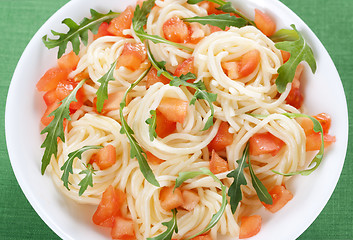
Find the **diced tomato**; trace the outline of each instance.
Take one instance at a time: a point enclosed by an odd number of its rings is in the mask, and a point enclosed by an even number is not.
[[[157,109],[165,116],[167,120],[174,122],[176,122],[183,123],[185,119],[187,113],[188,107],[188,102],[177,98],[164,97],[161,101]]]
[[[185,43],[189,41],[190,35],[189,29],[187,25],[179,18],[175,16],[169,19],[163,24],[162,28],[164,36],[167,40],[178,43]]]
[[[112,239],[127,240],[134,240],[136,239],[135,235],[134,226],[134,222],[130,219],[125,218],[120,216],[116,216],[118,217],[115,217],[114,224],[112,228],[111,235]]]
[[[321,133],[313,133],[307,136],[306,137],[306,151],[313,151],[320,150],[321,144]],[[324,134],[323,139],[324,137],[324,146],[325,148],[329,146],[336,141],[336,137],[328,134]]]
[[[164,162],[166,161],[164,160],[163,160],[157,157],[150,152],[146,151],[147,159],[148,162],[156,165],[160,164]]]
[[[283,59],[283,63],[286,63],[289,59],[291,55],[289,52],[283,50],[279,50],[281,51],[281,54]]]
[[[97,153],[92,155],[90,162],[91,163],[95,162],[101,170],[104,170],[110,167],[116,163],[116,148],[112,145],[108,144],[110,145],[106,145],[104,148],[100,149],[99,150]]]
[[[116,68],[123,66],[133,71],[137,70],[144,61],[146,60],[147,56],[146,50],[144,44],[138,43],[132,43],[126,42],[128,43],[125,43],[121,54],[118,59]]]
[[[193,192],[195,191],[187,190],[183,190],[182,193],[183,203],[181,207],[189,211],[193,210],[199,202],[200,198],[197,193]]]
[[[48,115],[58,108],[60,106],[60,102],[59,100],[55,100],[55,102],[48,106],[46,110],[41,119],[42,124],[45,126],[49,125],[49,124],[54,118],[54,116],[50,116],[50,118]]]
[[[191,239],[192,240],[212,240],[211,236],[209,235],[200,235],[198,236]]]
[[[229,132],[229,129],[230,125],[226,122],[222,122],[219,127],[218,131],[216,135],[213,139],[209,144],[208,147],[209,151],[215,150],[217,152],[223,150],[229,145],[233,142],[233,134]]]
[[[328,114],[324,113],[322,113],[315,115],[314,118],[317,119],[320,123],[323,129],[323,133],[325,134],[328,133],[329,130],[331,126],[331,118]],[[310,121],[312,122],[311,119]]]
[[[212,2],[207,1],[203,1],[199,3],[199,7],[200,6],[207,10],[208,14],[209,15],[214,14],[218,15],[219,14],[224,14],[224,12],[220,10],[216,9],[220,7],[220,5]]]
[[[252,136],[249,140],[249,151],[250,155],[257,156],[263,154],[270,154],[274,156],[279,152],[284,145],[284,142],[267,131],[266,133],[257,133]]]
[[[233,61],[231,62],[224,62],[222,63],[222,67],[225,73],[230,79],[234,80],[239,78],[239,73],[238,75],[239,69],[238,69],[239,64],[237,62]]]
[[[123,99],[124,95],[124,92],[118,91],[116,92],[115,92],[108,94],[108,99],[104,101],[102,110],[100,113],[104,115],[111,111],[117,110],[120,108],[120,104]],[[97,111],[96,105],[97,103],[97,97],[95,97],[93,101],[93,103],[95,111]]]
[[[111,21],[107,30],[110,34],[117,36],[124,37],[130,37],[125,35],[124,36],[123,31],[126,29],[130,29],[132,23],[132,19],[134,14],[134,9],[132,6],[128,6],[125,10],[125,11],[121,13],[118,17],[115,18]]]
[[[36,85],[38,91],[43,91],[48,92],[46,91],[54,90],[57,86],[60,81],[65,80],[66,80],[68,76],[68,72],[57,67],[55,67],[50,69],[42,76],[42,77],[38,82]]]
[[[209,164],[210,171],[214,174],[216,174],[224,172],[229,171],[228,162],[222,158],[213,150],[212,153],[211,159]]]
[[[205,36],[205,34],[201,27],[202,26],[198,23],[190,23],[189,31],[190,35],[190,39],[189,39],[191,43],[196,44],[202,40]]]
[[[163,138],[169,135],[175,131],[176,129],[176,122],[170,121],[157,109],[156,114],[156,132],[159,137]]]
[[[106,227],[113,227],[114,219],[118,214],[119,213],[122,206],[126,199],[126,194],[120,190],[115,188],[111,185],[102,193],[102,198],[92,218],[93,222],[97,225],[103,226]]]
[[[209,26],[210,28],[211,33],[222,31],[224,31],[222,29],[216,26],[209,25],[211,26]]]
[[[270,36],[271,36],[275,33],[276,29],[276,24],[271,17],[261,11],[257,9],[255,9],[255,23],[262,33],[269,37]]]
[[[146,88],[148,88],[154,84],[158,82],[160,82],[164,84],[168,84],[170,81],[169,79],[162,75],[158,76],[157,74],[157,70],[154,68],[152,68],[149,72],[146,77]]]
[[[76,55],[72,50],[71,52],[67,54],[62,56],[62,57],[57,60],[58,65],[60,69],[66,70],[70,72],[76,69],[77,66],[79,62],[80,58],[80,57]]]
[[[181,75],[185,75],[190,72],[191,73],[195,74],[194,65],[194,57],[191,57],[185,60],[180,64],[179,64],[174,73],[175,76],[180,77]]]
[[[43,98],[47,106],[51,105],[57,100],[56,91],[57,90],[53,90],[46,92],[43,96]]]
[[[109,24],[107,22],[103,22],[99,27],[97,34],[95,34],[93,38],[95,39],[93,40],[95,40],[101,37],[105,36],[109,36],[113,35],[108,31]]]
[[[300,89],[300,83],[301,85],[300,78],[302,73],[304,69],[304,65],[303,64],[299,64],[296,70],[294,78],[292,82],[291,89],[286,99],[286,103],[289,104],[298,109],[302,106],[304,99],[303,95]]]
[[[57,99],[61,101],[62,100],[68,96],[77,85],[77,82],[74,82],[70,80],[63,80],[59,82],[56,88],[55,92]],[[75,111],[82,107],[83,103],[85,99],[85,94],[83,89],[82,87],[77,91],[76,96],[77,102],[72,102],[70,105],[70,109],[71,111]]]
[[[254,215],[250,216],[245,216],[241,218],[241,223],[239,237],[240,239],[249,238],[256,235],[261,229],[262,220],[261,216],[257,215]]]
[[[271,196],[273,201],[273,205],[262,203],[265,207],[267,209],[271,212],[274,213],[278,211],[282,208],[293,198],[293,194],[282,185],[276,185],[269,193]]]
[[[164,210],[169,211],[175,208],[179,207],[183,205],[183,199],[181,190],[178,188],[175,189],[173,193],[173,191],[174,187],[172,186],[168,187],[163,187],[160,192],[160,196],[159,197],[161,206]]]
[[[256,49],[255,49],[246,53],[242,56],[238,66],[239,72],[238,70],[239,78],[241,78],[245,77],[251,74],[257,67],[261,59],[260,52]]]

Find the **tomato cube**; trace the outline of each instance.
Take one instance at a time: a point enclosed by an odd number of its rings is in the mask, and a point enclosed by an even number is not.
[[[199,202],[200,200],[200,196],[199,198],[198,194],[193,191],[189,190],[183,190],[182,193],[183,203],[181,207],[182,207],[188,211],[190,211],[194,209]]]
[[[133,71],[137,70],[144,61],[146,60],[147,56],[146,50],[143,44],[139,43],[125,43],[121,54],[118,59],[116,68],[123,66]]]
[[[167,40],[178,43],[184,43],[188,42],[190,38],[190,34],[188,26],[179,18],[175,16],[169,19],[163,24],[162,28],[164,36]]]
[[[164,210],[169,211],[175,208],[179,207],[183,205],[183,199],[181,190],[178,188],[176,188],[173,192],[174,187],[172,186],[168,187],[163,187],[160,192],[160,196],[159,197],[161,206]]]
[[[90,161],[91,163],[95,162],[101,170],[104,170],[110,167],[116,163],[116,148],[112,145],[108,144],[110,145],[107,145],[103,148],[99,150],[96,154],[93,155]]]
[[[215,150],[216,152],[219,151],[224,150],[228,145],[232,144],[233,140],[233,134],[229,132],[229,129],[230,125],[226,122],[222,122],[220,125],[216,135],[213,139],[209,144],[208,147],[209,151]]]
[[[250,216],[245,216],[241,218],[241,223],[240,228],[239,239],[249,238],[256,235],[261,229],[262,220],[261,216],[257,215],[254,215]]]
[[[263,154],[270,154],[274,156],[280,151],[284,144],[284,142],[267,131],[266,133],[257,133],[252,136],[249,140],[249,151],[250,155],[257,156]]]
[[[67,54],[62,56],[62,57],[57,60],[58,65],[60,69],[66,70],[70,72],[76,69],[77,66],[79,62],[80,58],[80,57],[76,55],[72,50],[71,52]]]
[[[124,36],[123,31],[126,29],[130,29],[132,23],[132,19],[134,14],[134,9],[132,6],[128,6],[119,16],[115,18],[111,21],[107,30],[110,34],[117,36],[124,37],[129,37],[125,35]]]
[[[38,82],[36,85],[38,91],[45,91],[45,92],[56,89],[57,86],[60,81],[65,80],[66,80],[68,76],[68,72],[65,70],[56,67],[49,69],[42,77]]]
[[[134,240],[136,239],[135,235],[134,226],[134,222],[130,219],[125,218],[120,216],[117,216],[114,221],[114,224],[112,228],[111,235],[112,239],[127,240]]]
[[[276,24],[271,17],[261,11],[257,9],[255,9],[255,23],[262,33],[269,37],[270,36],[271,36],[275,33],[276,29]]]
[[[222,158],[213,150],[212,153],[211,159],[209,164],[210,171],[214,174],[216,174],[224,172],[229,171],[228,162]]]
[[[157,74],[157,70],[154,68],[152,68],[149,72],[146,77],[146,87],[147,89],[151,86],[158,82],[160,82],[164,84],[167,84],[171,81],[169,79],[162,75],[158,76]]]
[[[155,130],[157,134],[160,138],[163,138],[169,135],[175,131],[176,129],[176,122],[170,121],[157,109],[156,114],[156,128]]]
[[[188,102],[177,98],[164,97],[161,101],[157,109],[165,116],[167,120],[174,122],[176,122],[183,123],[185,119],[187,113],[188,107]]]
[[[273,205],[262,203],[265,207],[267,209],[271,212],[274,213],[278,211],[282,208],[293,198],[293,194],[282,185],[276,185],[269,193],[271,196],[273,201]]]
[[[108,36],[112,35],[108,30],[109,24],[107,22],[103,22],[99,27],[97,34],[94,35],[94,40],[98,39],[99,38],[104,36]]]

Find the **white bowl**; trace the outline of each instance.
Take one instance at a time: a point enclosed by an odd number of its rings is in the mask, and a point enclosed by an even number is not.
[[[110,239],[109,230],[98,227],[91,222],[91,217],[95,209],[89,206],[78,205],[60,194],[47,174],[42,176],[40,172],[41,158],[43,152],[40,147],[43,140],[40,134],[40,119],[44,110],[44,104],[40,95],[36,90],[35,85],[45,71],[56,64],[57,49],[47,50],[41,40],[41,37],[50,33],[50,30],[65,31],[66,27],[60,23],[64,18],[69,17],[78,22],[84,17],[90,16],[88,9],[92,8],[100,12],[105,12],[111,9],[115,11],[121,11],[135,0],[118,1],[114,0],[77,0],[69,2],[52,16],[40,29],[31,40],[24,52],[18,64],[12,79],[7,100],[5,121],[7,146],[12,166],[17,179],[25,195],[35,210],[51,229],[63,239]],[[270,13],[276,20],[280,28],[285,27],[289,29],[289,25],[294,23],[304,36],[313,50],[316,57],[318,68],[316,74],[312,75],[310,71],[306,71],[305,102],[309,114],[315,114],[325,112],[332,116],[332,122],[331,133],[336,136],[337,141],[327,152],[321,165],[314,173],[307,177],[296,176],[290,187],[294,194],[293,200],[289,202],[285,208],[275,214],[263,213],[263,224],[260,233],[251,239],[295,239],[310,225],[319,214],[332,194],[340,175],[345,158],[348,136],[348,118],[346,101],[343,88],[337,71],[329,55],[318,39],[299,17],[277,0],[249,0],[238,1],[240,9],[252,17],[254,8],[258,8]]]

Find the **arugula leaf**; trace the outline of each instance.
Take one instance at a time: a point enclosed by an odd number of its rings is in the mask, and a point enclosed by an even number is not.
[[[126,134],[127,137],[130,143],[130,157],[133,158],[137,157],[136,158],[138,161],[140,169],[142,173],[148,182],[149,182],[153,185],[160,187],[159,183],[158,183],[152,170],[149,166],[146,159],[146,154],[138,143],[136,139],[133,137],[134,133],[127,123],[123,115],[123,110],[125,106],[126,108],[126,99],[127,95],[135,86],[139,84],[139,83],[147,74],[151,68],[151,66],[146,70],[145,70],[141,76],[133,83],[131,85],[127,90],[120,105],[119,113],[121,121],[121,128],[120,133],[122,134]]]
[[[150,141],[153,141],[156,137],[157,139],[156,126],[156,110],[152,110],[150,111],[151,117],[146,120],[146,122],[149,126],[149,131]]]
[[[281,173],[277,171],[273,170],[272,171],[272,172],[285,176],[301,175],[305,176],[309,175],[318,168],[322,161],[324,154],[324,144],[323,133],[323,129],[319,121],[313,117],[305,114],[291,113],[282,113],[282,115],[287,116],[287,117],[292,119],[300,117],[305,117],[311,119],[313,123],[313,130],[318,133],[319,131],[321,135],[321,144],[319,152],[317,153],[309,165],[310,168],[315,162],[315,166],[311,168],[304,170],[295,172],[287,173]],[[263,119],[265,118],[269,115],[248,114],[256,118]]]
[[[110,22],[113,18],[118,17],[120,13],[113,12],[111,11],[106,14],[102,14],[92,9],[90,11],[91,15],[91,19],[85,18],[81,21],[79,25],[69,18],[63,19],[62,23],[69,27],[69,31],[66,33],[60,33],[52,30],[52,35],[60,37],[57,39],[51,39],[46,35],[42,37],[42,41],[48,49],[59,47],[58,56],[56,57],[60,58],[65,52],[68,42],[72,43],[73,50],[78,56],[80,49],[80,38],[84,45],[87,45],[88,37],[88,31],[91,30],[95,35],[97,32],[99,27],[102,22]]]
[[[234,13],[246,21],[247,23],[256,27],[256,25],[255,23],[233,7],[231,3],[232,2],[226,2],[222,0],[207,0],[207,1],[215,3],[221,6],[217,8],[217,9],[227,13]],[[190,4],[196,4],[201,2],[204,0],[188,0],[187,2]]]
[[[274,42],[291,41],[295,41],[299,40],[299,36],[297,31],[288,29],[281,29],[276,32],[276,33],[271,36],[270,35],[270,39]]]
[[[41,135],[47,133],[46,137],[41,147],[45,149],[42,159],[41,173],[44,174],[46,168],[49,164],[53,154],[57,158],[57,154],[58,142],[57,143],[58,136],[65,143],[64,129],[63,125],[64,119],[71,120],[69,107],[71,102],[77,102],[76,95],[77,91],[81,88],[85,80],[82,80],[75,88],[66,98],[61,101],[61,105],[55,110],[47,116],[54,116],[54,119],[50,122],[48,126],[41,131]]]
[[[237,16],[232,16],[229,14],[223,14],[215,15],[217,14],[213,14],[211,15],[200,17],[198,16],[190,18],[184,18],[183,21],[188,22],[197,22],[203,25],[207,24],[221,28],[223,31],[227,27],[233,26],[239,28],[245,26],[247,23],[244,19],[240,18],[235,17]]]
[[[100,113],[102,111],[104,103],[104,101],[108,99],[108,85],[109,81],[113,81],[115,80],[114,75],[114,71],[116,67],[117,63],[117,58],[111,65],[111,66],[107,73],[98,80],[99,84],[100,82],[101,84],[96,93],[97,97],[97,101],[96,105],[97,111]]]
[[[289,52],[291,55],[288,61],[284,64],[278,69],[278,76],[276,80],[277,89],[281,94],[285,91],[287,84],[292,82],[295,75],[296,68],[302,61],[306,61],[309,65],[314,74],[316,70],[316,62],[313,53],[312,49],[308,46],[306,42],[300,33],[292,23],[291,27],[298,33],[299,39],[295,41],[288,41],[276,43],[275,46],[277,48]]]
[[[204,233],[208,231],[217,224],[224,212],[226,207],[227,201],[226,187],[225,186],[209,169],[205,168],[200,168],[200,171],[188,172],[181,172],[176,180],[175,187],[174,189],[179,186],[185,181],[200,175],[207,175],[212,177],[215,181],[221,185],[222,195],[222,201],[221,206],[218,212],[215,213],[212,217],[209,223],[204,230],[184,240],[189,240]]]
[[[62,180],[65,187],[69,190],[70,190],[68,184],[71,184],[68,179],[70,173],[73,174],[73,167],[72,167],[74,159],[77,157],[77,158],[81,159],[82,155],[82,153],[88,150],[95,149],[99,149],[103,148],[102,146],[92,145],[88,146],[85,146],[79,149],[68,154],[68,158],[60,169],[64,172],[63,173],[61,179]]]
[[[227,177],[231,177],[235,179],[234,180],[233,182],[230,186],[228,190],[228,195],[230,198],[230,202],[232,213],[234,214],[240,201],[242,200],[242,196],[241,185],[247,185],[247,182],[244,175],[244,168],[248,167],[249,166],[246,161],[249,156],[249,144],[248,142],[243,152],[241,159],[237,160],[236,162],[238,163],[238,167],[231,172],[227,174]]]
[[[207,92],[204,84],[201,80],[195,83],[190,83],[186,81],[190,79],[195,79],[196,77],[195,75],[189,72],[185,75],[181,75],[180,77],[175,77],[171,80],[169,84],[172,86],[176,86],[178,87],[182,85],[185,86],[193,88],[196,90],[193,97],[190,102],[190,105],[195,104],[196,100],[201,99],[202,99],[206,100],[209,104],[211,110],[211,114],[206,122],[204,127],[203,130],[207,130],[208,129],[213,125],[214,109],[213,104],[212,104],[217,98],[217,94]]]
[[[167,230],[161,234],[155,237],[151,238],[147,238],[147,240],[161,240],[172,239],[173,233],[178,233],[177,220],[176,216],[177,212],[177,209],[172,209],[173,216],[171,220],[168,222],[164,222],[161,224],[167,227]]]
[[[133,28],[136,34],[143,43],[145,40],[149,40],[155,43],[163,43],[168,44],[187,51],[191,52],[194,50],[193,49],[183,45],[169,41],[157,35],[151,35],[145,32],[143,28],[145,24],[146,26],[147,20],[147,16],[151,11],[155,3],[155,0],[148,0],[143,2],[141,9],[139,5],[137,5],[134,12],[134,16],[132,20],[132,22]]]
[[[93,187],[93,173],[94,175],[96,170],[94,170],[92,165],[91,164],[87,164],[86,166],[86,170],[82,170],[79,174],[85,174],[86,176],[82,179],[78,185],[81,186],[79,192],[79,196],[81,196],[87,188],[89,186]]]
[[[273,204],[273,200],[271,196],[268,192],[266,188],[262,183],[257,177],[254,172],[252,167],[249,155],[249,149],[248,147],[247,152],[248,164],[253,186],[258,196],[259,200],[267,204]]]

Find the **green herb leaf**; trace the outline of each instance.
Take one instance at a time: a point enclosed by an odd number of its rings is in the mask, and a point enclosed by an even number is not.
[[[153,141],[156,137],[157,139],[156,126],[156,110],[152,110],[150,111],[151,117],[146,120],[146,122],[149,126],[149,131],[150,141]]]
[[[101,84],[96,93],[97,97],[97,101],[96,105],[97,111],[100,113],[102,111],[104,103],[104,101],[108,99],[108,85],[109,81],[113,81],[115,80],[114,75],[114,71],[116,67],[117,63],[117,58],[111,65],[111,66],[107,73],[98,80],[99,84],[100,82]]]
[[[259,200],[267,204],[273,204],[273,200],[271,196],[264,185],[262,183],[257,177],[254,172],[252,167],[249,155],[249,148],[247,149],[248,163],[249,169],[252,181],[252,184],[258,196]]]
[[[316,70],[316,62],[313,53],[312,49],[308,46],[301,34],[297,30],[294,25],[290,25],[297,33],[300,39],[295,41],[290,41],[280,42],[275,44],[276,48],[289,52],[291,55],[288,61],[284,64],[278,69],[278,76],[276,80],[277,90],[281,93],[285,91],[287,84],[292,82],[298,65],[303,61],[306,61],[309,65],[314,74]]]
[[[121,121],[121,128],[120,133],[122,134],[126,134],[127,137],[130,143],[130,157],[133,158],[137,157],[136,158],[138,161],[140,169],[146,180],[152,184],[158,187],[160,187],[159,183],[158,183],[152,170],[149,166],[146,159],[146,154],[138,143],[136,139],[133,137],[134,133],[127,123],[123,115],[123,109],[126,105],[126,99],[127,95],[135,86],[139,84],[139,83],[147,74],[151,68],[151,66],[146,70],[145,70],[143,74],[128,88],[121,103],[120,104],[120,108],[119,112]]]
[[[72,43],[73,50],[78,56],[80,49],[80,38],[84,45],[87,45],[88,37],[88,31],[91,30],[95,35],[97,32],[99,27],[102,22],[110,22],[113,18],[117,17],[121,13],[116,13],[111,11],[106,14],[102,14],[92,9],[90,11],[91,15],[91,19],[85,18],[81,21],[79,25],[69,18],[63,19],[62,23],[69,27],[69,31],[66,33],[59,33],[55,31],[52,31],[52,35],[60,37],[57,39],[51,39],[47,37],[47,35],[43,36],[42,39],[43,42],[48,49],[59,47],[58,56],[56,57],[60,58],[64,54],[67,47],[68,42]]]
[[[217,224],[224,212],[226,207],[227,201],[226,187],[224,185],[209,169],[205,168],[201,168],[200,171],[190,172],[181,172],[176,180],[176,183],[175,188],[180,186],[183,182],[187,180],[204,174],[205,175],[211,176],[215,181],[221,185],[222,195],[222,201],[221,205],[220,210],[213,215],[209,223],[204,230],[186,239],[187,240],[191,239],[204,233],[208,231]]]
[[[93,187],[93,173],[94,175],[96,170],[94,170],[92,165],[87,163],[86,170],[82,170],[79,174],[85,174],[86,176],[82,179],[78,185],[80,186],[79,195],[80,196],[82,195],[87,188],[89,186]]]
[[[104,147],[100,146],[93,145],[91,146],[85,146],[75,151],[68,154],[68,158],[69,157],[65,162],[61,168],[61,169],[63,172],[61,179],[62,180],[65,187],[69,190],[70,190],[69,186],[67,185],[71,184],[69,181],[69,175],[72,174],[73,174],[73,167],[72,167],[74,159],[77,157],[77,158],[81,159],[82,155],[82,153],[88,150],[95,149],[99,149]]]
[[[193,49],[183,45],[169,41],[157,35],[151,35],[146,33],[143,28],[145,24],[146,26],[147,20],[147,16],[151,11],[155,3],[155,0],[148,0],[143,2],[141,9],[139,5],[137,5],[134,12],[134,16],[132,20],[132,22],[133,28],[136,34],[143,43],[145,40],[149,40],[155,43],[163,43],[168,44],[187,51],[191,52],[194,50]]]
[[[155,237],[151,238],[147,238],[147,240],[168,240],[172,239],[173,233],[178,233],[177,220],[176,216],[177,212],[177,209],[172,209],[173,216],[171,220],[168,222],[164,222],[161,224],[167,227],[167,230],[161,234]]]
[[[41,135],[47,133],[46,137],[41,147],[45,149],[42,159],[41,173],[44,174],[46,168],[49,164],[53,154],[56,158],[57,156],[58,141],[57,143],[58,136],[65,143],[64,129],[63,125],[64,119],[71,120],[69,107],[71,102],[77,102],[76,95],[77,91],[81,88],[85,80],[82,80],[75,88],[66,98],[61,101],[61,105],[55,110],[47,116],[54,116],[54,119],[41,131]]]
[[[299,40],[299,36],[297,31],[288,29],[281,29],[276,32],[276,33],[271,36],[270,37],[271,40],[275,42],[291,41],[295,41]]]
[[[206,100],[209,104],[211,110],[211,114],[206,122],[205,126],[204,126],[203,130],[207,130],[208,129],[213,125],[214,109],[213,104],[212,104],[217,98],[217,94],[207,92],[204,84],[201,80],[195,83],[190,83],[186,81],[190,79],[195,79],[196,77],[195,75],[191,73],[187,73],[186,75],[183,75],[179,77],[175,77],[171,80],[169,84],[172,86],[176,86],[178,87],[182,85],[185,86],[190,87],[195,89],[196,91],[193,97],[190,102],[190,104],[195,104],[196,100],[198,99],[202,99]]]
[[[213,14],[211,15],[200,17],[198,16],[190,18],[184,18],[183,21],[188,22],[196,22],[201,24],[204,25],[208,24],[214,26],[221,28],[223,31],[227,27],[233,26],[239,28],[245,26],[248,22],[241,18],[237,18],[236,16],[232,16],[229,14],[223,14],[215,15],[217,14]]]
[[[228,190],[228,195],[230,198],[230,202],[232,213],[234,214],[240,201],[242,200],[242,196],[241,185],[247,185],[247,183],[246,179],[244,175],[244,168],[248,167],[249,166],[246,161],[249,156],[249,144],[248,142],[243,152],[241,159],[237,160],[236,162],[238,163],[238,167],[228,174],[227,173],[227,177],[231,177],[235,179],[234,180],[233,182],[230,186]]]
[[[311,119],[314,125],[313,126],[313,130],[318,133],[319,131],[321,135],[321,144],[319,152],[316,155],[309,165],[310,168],[315,162],[315,166],[311,168],[304,170],[295,172],[287,173],[281,173],[277,171],[273,170],[272,171],[277,174],[279,174],[285,176],[301,175],[305,176],[309,175],[318,168],[322,161],[324,154],[324,144],[323,133],[323,129],[319,121],[313,117],[305,114],[291,113],[282,113],[282,115],[286,116],[292,119],[300,117],[305,117]],[[248,114],[250,115],[257,118],[262,119],[264,119],[269,116],[267,115]]]
[[[231,3],[232,2],[226,2],[222,0],[207,0],[207,1],[215,3],[221,6],[217,8],[217,9],[227,13],[234,13],[246,21],[247,23],[256,27],[255,23],[251,20],[245,16],[240,12],[233,7]],[[196,4],[201,2],[204,0],[188,0],[187,2],[190,4]]]

